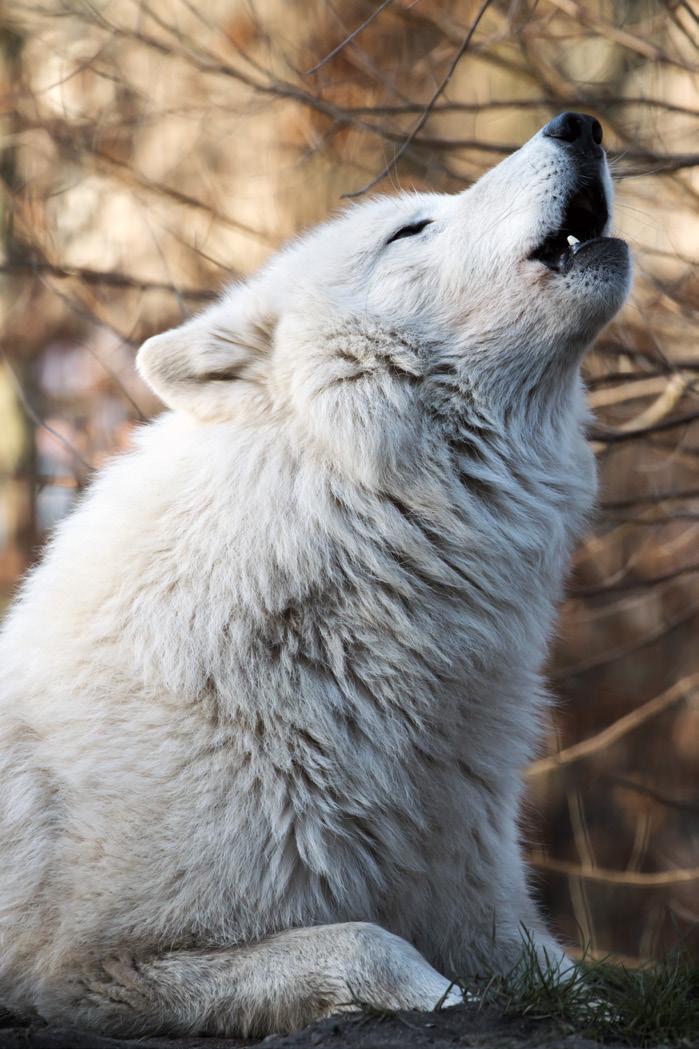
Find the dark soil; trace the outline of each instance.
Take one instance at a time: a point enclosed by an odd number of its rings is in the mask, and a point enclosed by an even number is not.
[[[0,1017],[0,1049],[246,1049],[253,1046],[262,1049],[413,1049],[467,1049],[597,1049],[599,1043],[546,1022],[504,1016],[494,1009],[463,1006],[432,1013],[405,1013],[386,1016],[358,1015],[330,1018],[291,1035],[273,1035],[254,1043],[232,1038],[211,1038],[205,1037],[120,1039],[68,1028],[58,1028],[36,1024],[21,1026],[6,1014]]]

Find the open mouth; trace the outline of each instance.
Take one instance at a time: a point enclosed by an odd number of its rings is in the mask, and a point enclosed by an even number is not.
[[[600,237],[608,219],[608,212],[605,194],[601,181],[596,178],[593,182],[575,191],[567,203],[561,226],[554,232],[548,235],[529,257],[542,262],[549,268],[557,272],[565,273],[574,257],[584,244]]]

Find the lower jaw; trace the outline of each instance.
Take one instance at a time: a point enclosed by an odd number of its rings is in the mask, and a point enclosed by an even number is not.
[[[627,269],[630,267],[628,245],[620,238],[604,237],[584,242],[566,261],[565,267],[559,271],[565,276],[574,273],[578,270],[584,271],[590,265],[601,266],[608,266],[611,271],[618,271],[622,268]]]
[[[614,238],[596,237],[583,241],[578,241],[545,254],[534,252],[530,258],[541,262],[554,273],[566,274],[577,258],[607,241],[615,240]]]

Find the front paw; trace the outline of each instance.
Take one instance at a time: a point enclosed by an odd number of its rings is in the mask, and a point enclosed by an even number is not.
[[[535,963],[542,979],[549,983],[556,985],[561,985],[574,979],[577,969],[576,963],[570,958],[559,944],[549,937],[536,939],[526,944],[523,950],[523,961],[525,965]]]
[[[450,983],[434,1007],[438,1011],[444,1008],[448,1008],[463,1004],[465,1000],[464,993],[460,986],[455,983]]]

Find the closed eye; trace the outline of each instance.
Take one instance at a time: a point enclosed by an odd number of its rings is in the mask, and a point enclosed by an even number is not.
[[[416,223],[402,227],[391,236],[386,243],[386,246],[399,239],[416,235],[426,228],[433,220],[427,219]]]

